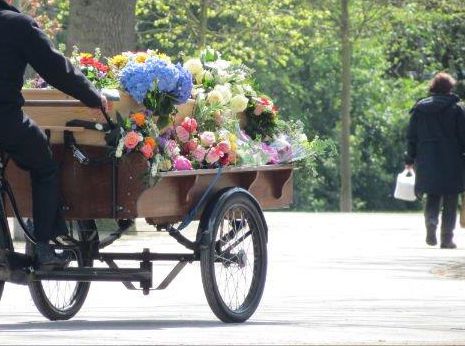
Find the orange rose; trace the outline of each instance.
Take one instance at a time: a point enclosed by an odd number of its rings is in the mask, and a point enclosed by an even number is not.
[[[146,144],[152,147],[152,149],[155,149],[157,145],[154,138],[150,137],[146,137],[145,140],[145,144]]]
[[[146,159],[149,159],[153,157],[153,149],[150,145],[146,144],[140,148],[140,150],[141,152]]]
[[[145,123],[145,115],[142,113],[136,113],[131,116],[131,117],[134,122],[135,122],[137,126],[143,126]]]
[[[141,136],[137,133],[133,131],[132,131],[128,133],[127,134],[124,139],[124,144],[126,148],[130,149],[134,149],[141,140],[142,140]]]

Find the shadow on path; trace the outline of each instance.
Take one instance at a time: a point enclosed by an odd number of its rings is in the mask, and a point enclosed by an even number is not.
[[[101,321],[79,320],[73,320],[71,321],[41,322],[28,322],[9,324],[0,323],[0,331],[4,332],[13,331],[35,331],[39,330],[70,331],[97,330],[152,330],[172,328],[204,328],[217,327],[226,328],[242,326],[262,326],[285,325],[294,324],[291,322],[267,321],[250,321],[243,324],[227,324],[217,321],[173,320],[123,320]]]

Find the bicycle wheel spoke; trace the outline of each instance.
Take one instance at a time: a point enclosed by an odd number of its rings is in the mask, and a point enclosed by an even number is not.
[[[254,229],[251,225],[250,215],[240,207],[233,207],[224,214],[223,219],[220,223],[215,241],[215,250],[214,259],[215,263],[214,268],[219,292],[225,305],[233,311],[239,311],[246,301],[252,287],[252,280],[248,278],[253,278],[257,263],[254,248]]]

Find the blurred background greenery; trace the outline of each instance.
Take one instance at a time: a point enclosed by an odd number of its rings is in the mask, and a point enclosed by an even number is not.
[[[256,83],[280,106],[282,118],[300,119],[305,123],[307,136],[312,139],[315,135],[339,143],[341,138],[341,94],[343,58],[342,52],[344,32],[350,43],[350,87],[350,143],[351,210],[363,211],[416,210],[420,204],[395,201],[392,196],[396,175],[403,168],[404,136],[409,110],[419,98],[426,96],[427,82],[437,71],[447,70],[459,80],[457,92],[461,97],[465,96],[465,7],[462,0],[188,0],[16,0],[16,4],[36,18],[58,44],[66,45],[68,52],[75,43],[84,51],[99,46],[107,57],[122,50],[155,49],[173,56],[192,56],[206,46],[219,50],[225,58],[241,62],[255,69]],[[340,162],[336,157],[321,157],[318,161],[318,176],[314,176],[304,169],[297,171],[295,182],[295,209],[310,211],[334,211],[340,208],[341,191]]]

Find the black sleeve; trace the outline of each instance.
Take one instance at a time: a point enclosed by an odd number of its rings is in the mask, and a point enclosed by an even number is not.
[[[464,154],[465,152],[465,111],[463,107],[464,106],[460,104],[458,105],[457,120],[457,134],[458,140],[460,147],[461,153]]]
[[[22,48],[26,60],[49,84],[63,92],[79,100],[89,107],[96,108],[101,107],[101,100],[99,92],[85,76],[77,69],[73,66],[71,62],[58,51],[54,47],[51,41],[35,22],[31,20],[25,38]]]
[[[409,165],[415,164],[414,163],[416,157],[417,149],[417,112],[413,111],[412,110],[407,132],[407,150],[405,154],[405,163]]]

